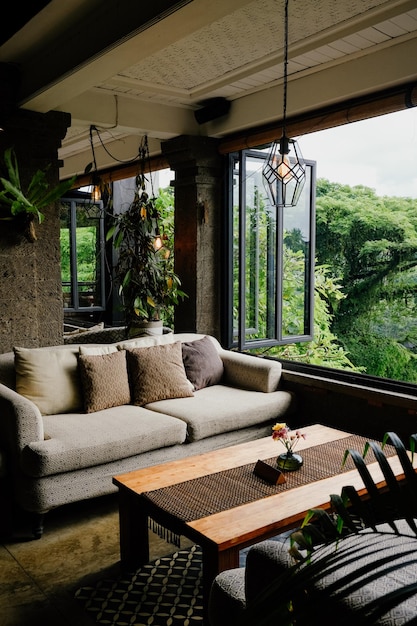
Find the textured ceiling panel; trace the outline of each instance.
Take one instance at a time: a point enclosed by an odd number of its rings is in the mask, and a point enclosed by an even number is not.
[[[163,84],[189,89],[213,80],[227,73],[232,73],[239,68],[278,53],[283,47],[283,3],[278,0],[256,0],[256,1],[196,32],[132,67],[126,69],[119,75],[150,83]],[[346,22],[352,17],[384,4],[385,0],[351,0],[347,3],[337,3],[332,0],[325,0],[319,3],[314,0],[295,0],[290,4],[289,25],[289,45],[326,30],[332,26]]]

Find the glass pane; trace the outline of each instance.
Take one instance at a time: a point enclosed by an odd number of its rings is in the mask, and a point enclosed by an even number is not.
[[[63,304],[64,308],[71,308],[74,306],[73,301],[71,283],[71,250],[70,227],[71,206],[70,203],[62,202],[60,208],[60,238],[61,260],[61,274],[63,297]]]
[[[84,307],[101,306],[102,302],[101,275],[101,261],[100,226],[100,220],[95,217],[89,217],[84,204],[76,203],[76,254],[77,276],[79,307]]]
[[[311,188],[311,168],[306,167],[306,181],[300,199],[295,207],[287,207],[283,209],[283,264],[282,287],[282,338],[298,335],[304,335],[309,333],[309,301],[310,295],[309,290],[311,271],[311,262],[310,258],[311,248],[310,196]]]
[[[245,250],[245,340],[275,338],[276,332],[275,316],[276,306],[276,270],[277,266],[276,245],[276,209],[268,205],[262,177],[263,158],[248,155],[245,162],[246,172],[244,189],[245,197]]]

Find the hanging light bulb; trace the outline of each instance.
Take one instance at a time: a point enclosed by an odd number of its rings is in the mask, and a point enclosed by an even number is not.
[[[97,202],[101,200],[101,191],[99,186],[98,185],[94,185],[92,188],[91,197],[94,202]]]
[[[290,161],[288,156],[284,154],[279,157],[277,165],[277,176],[284,182],[290,181],[292,177]]]
[[[101,180],[99,175],[97,171],[93,171],[91,179],[91,198],[92,202],[99,202],[101,199]]]
[[[305,180],[305,168],[304,161],[299,147],[296,141],[283,135],[279,142],[273,143],[267,160],[263,170],[263,177],[267,184],[266,188],[271,204],[277,206],[296,206],[304,186]]]
[[[153,246],[155,250],[156,251],[160,250],[163,246],[163,243],[161,235],[159,229],[158,225],[155,230],[155,235],[154,239]]]
[[[284,56],[284,77],[283,132],[280,140],[273,143],[267,160],[262,171],[268,196],[272,204],[279,207],[296,206],[305,183],[305,163],[296,140],[288,138],[286,134],[287,85],[288,81],[288,0],[285,0],[285,33]]]

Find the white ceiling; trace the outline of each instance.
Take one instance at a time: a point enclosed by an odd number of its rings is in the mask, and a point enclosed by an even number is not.
[[[17,64],[21,71],[22,82],[20,106],[35,111],[61,110],[70,113],[72,122],[59,154],[64,162],[61,177],[82,173],[91,156],[89,140],[90,125],[96,126],[108,151],[98,142],[96,152],[99,169],[135,157],[142,135],[148,135],[151,153],[158,154],[161,140],[184,134],[223,137],[235,132],[274,122],[282,118],[282,101],[284,0],[155,0],[151,3],[133,0],[51,0],[43,10],[0,46],[0,63]],[[351,98],[417,80],[417,0],[289,0],[288,117]],[[211,122],[198,125],[193,112],[212,97],[224,97],[232,102],[229,113]]]

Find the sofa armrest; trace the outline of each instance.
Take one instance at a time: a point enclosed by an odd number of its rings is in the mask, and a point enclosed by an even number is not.
[[[289,541],[265,540],[254,546],[248,551],[245,570],[245,591],[247,606],[258,601],[261,596],[266,591],[273,581],[277,581],[282,576],[288,577],[288,569],[294,565],[294,561],[289,553],[290,544]]]
[[[13,451],[21,450],[27,445],[32,442],[44,439],[44,429],[42,416],[38,408],[33,402],[4,385],[0,383],[0,440],[7,442],[7,447]]]
[[[224,367],[224,380],[227,385],[245,389],[267,393],[276,391],[279,385],[282,371],[282,367],[280,362],[242,353],[224,350],[220,350],[220,355],[222,359]]]

